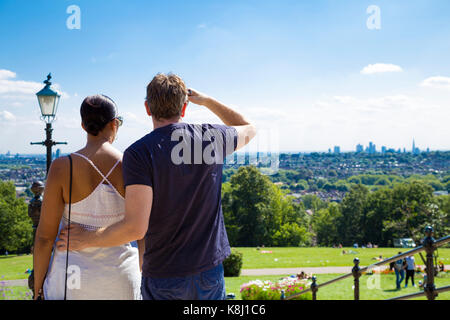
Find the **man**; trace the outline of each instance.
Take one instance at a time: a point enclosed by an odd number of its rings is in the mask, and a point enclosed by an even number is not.
[[[403,280],[405,276],[404,263],[404,259],[400,259],[395,261],[394,268],[396,276],[396,286],[397,290],[401,289],[401,283]],[[399,254],[403,253],[401,252],[397,253]]]
[[[256,135],[256,129],[242,115],[214,99],[192,89],[187,89],[182,79],[174,74],[157,74],[148,86],[145,106],[147,114],[152,117],[154,130],[136,142],[125,151],[123,159],[124,182],[126,189],[126,214],[124,220],[107,228],[89,232],[76,226],[70,227],[70,250],[79,250],[89,247],[105,247],[118,245],[145,237],[145,253],[143,258],[141,291],[144,299],[225,299],[225,288],[222,261],[231,253],[225,228],[221,206],[221,189],[223,160],[227,155],[244,146]],[[181,121],[185,114],[188,101],[205,107],[221,119],[225,125],[190,125]],[[59,247],[63,251],[68,231],[62,231]]]
[[[411,282],[413,287],[415,287],[414,279],[415,269],[415,261],[414,256],[408,256],[405,258],[406,264],[406,271],[405,288],[407,288],[409,278],[411,278]]]

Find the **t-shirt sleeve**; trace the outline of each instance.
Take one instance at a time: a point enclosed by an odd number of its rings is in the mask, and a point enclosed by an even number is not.
[[[139,152],[133,149],[129,148],[124,152],[122,166],[123,170],[124,186],[135,185],[145,185],[153,187],[153,169],[152,171],[150,160],[146,160]]]

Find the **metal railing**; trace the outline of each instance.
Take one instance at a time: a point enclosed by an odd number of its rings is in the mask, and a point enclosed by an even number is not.
[[[309,288],[293,295],[285,296],[284,291],[282,294],[282,300],[290,300],[308,292],[312,292],[312,299],[317,300],[317,292],[319,289],[347,278],[353,276],[354,280],[354,300],[359,300],[360,293],[359,280],[363,272],[369,271],[377,267],[423,251],[426,251],[426,258],[425,262],[426,266],[425,271],[427,275],[423,292],[414,293],[390,299],[388,300],[403,300],[410,299],[426,295],[429,300],[434,300],[440,292],[450,291],[450,286],[446,286],[441,288],[436,288],[434,284],[435,271],[433,257],[434,251],[439,247],[450,242],[450,235],[437,240],[432,237],[433,231],[433,227],[429,226],[425,228],[426,236],[423,241],[423,245],[403,253],[394,256],[362,268],[358,266],[360,262],[358,258],[353,259],[354,265],[351,272],[318,285],[316,276],[312,276],[312,283]]]

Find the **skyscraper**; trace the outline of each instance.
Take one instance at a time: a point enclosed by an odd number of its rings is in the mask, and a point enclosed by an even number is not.
[[[369,144],[368,152],[369,154],[373,154],[376,153],[376,145],[371,142]]]
[[[364,145],[358,144],[357,144],[356,148],[356,152],[359,153],[363,152],[364,151],[363,146]]]

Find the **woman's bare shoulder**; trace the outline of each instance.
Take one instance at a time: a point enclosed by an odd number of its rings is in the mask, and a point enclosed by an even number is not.
[[[112,157],[118,161],[122,162],[123,157],[123,153],[121,152],[117,149],[112,146],[111,145],[108,151],[108,152]]]
[[[54,182],[59,182],[64,183],[67,179],[69,172],[69,158],[67,157],[62,157],[55,159],[52,161],[48,175],[48,180],[50,180]]]

